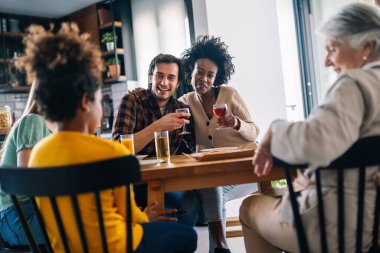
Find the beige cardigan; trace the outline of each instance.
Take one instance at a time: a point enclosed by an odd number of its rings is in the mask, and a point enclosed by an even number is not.
[[[241,124],[239,131],[232,128],[228,128],[220,130],[215,130],[218,126],[217,119],[214,115],[210,120],[204,110],[196,92],[191,92],[184,95],[178,100],[190,106],[192,115],[194,118],[196,141],[197,145],[206,148],[239,146],[245,144],[254,142],[259,134],[259,129],[253,121],[243,100],[236,90],[232,87],[223,85],[220,89],[216,104],[226,103],[229,111],[240,120]]]

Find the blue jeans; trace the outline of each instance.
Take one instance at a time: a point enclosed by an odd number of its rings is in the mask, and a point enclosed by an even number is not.
[[[143,230],[143,236],[142,240],[135,253],[192,253],[196,251],[197,245],[197,235],[195,231],[192,227],[182,224],[175,223],[171,222],[151,222],[142,224]]]
[[[175,216],[177,217],[179,223],[185,224],[187,225],[194,226],[196,222],[200,208],[200,204],[199,199],[197,195],[194,191],[179,191],[177,192],[173,192],[165,193],[165,208],[170,209],[176,208],[178,210]],[[134,185],[135,199],[137,205],[144,208],[147,204],[147,188],[145,184]]]
[[[21,221],[15,207],[13,206],[9,208],[0,212],[0,232],[3,240],[8,244],[12,246],[17,246],[28,245],[28,241],[24,232]],[[31,200],[27,200],[20,203],[29,224],[32,230],[32,232],[38,244],[44,244],[44,240],[35,214],[33,209]]]

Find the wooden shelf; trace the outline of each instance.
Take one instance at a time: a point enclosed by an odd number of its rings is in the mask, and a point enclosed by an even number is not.
[[[109,23],[105,23],[105,24],[100,26],[99,29],[104,29],[112,27],[113,22],[112,24],[112,22],[107,22]],[[118,21],[115,21],[114,24],[115,27],[120,28],[122,27],[122,22]]]
[[[115,78],[110,79],[112,78],[110,78],[104,79],[104,84],[109,84],[121,82],[127,81],[127,80],[126,76],[122,75],[120,75],[117,79]]]
[[[15,87],[7,86],[5,86],[0,87],[0,94],[3,93],[29,93],[30,89],[30,86],[19,86]]]
[[[115,54],[115,50],[112,50],[108,51],[104,51],[102,52],[102,56],[106,56],[113,55]],[[124,54],[124,49],[122,48],[117,48],[116,50],[116,54]]]
[[[0,135],[8,135],[11,129],[12,128],[0,128]]]
[[[14,59],[10,58],[0,58],[0,63],[13,63],[14,61]]]
[[[0,32],[0,36],[3,35],[3,36],[16,37],[23,37],[27,34],[19,32],[18,32]]]

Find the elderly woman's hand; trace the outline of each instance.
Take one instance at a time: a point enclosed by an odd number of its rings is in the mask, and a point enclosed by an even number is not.
[[[270,145],[271,145],[272,132],[270,128],[266,133],[262,141],[258,147],[253,157],[252,164],[254,167],[254,172],[258,177],[268,175],[271,170],[273,163],[273,162]]]

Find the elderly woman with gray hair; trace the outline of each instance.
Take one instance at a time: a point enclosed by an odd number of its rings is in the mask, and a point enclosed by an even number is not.
[[[319,246],[318,232],[319,228],[316,203],[317,203],[313,167],[326,166],[346,151],[354,143],[361,138],[380,134],[380,18],[378,10],[368,5],[355,3],[346,6],[322,25],[319,32],[325,36],[325,45],[327,53],[325,60],[325,67],[332,67],[338,75],[337,79],[328,91],[322,104],[314,110],[306,121],[290,123],[279,120],[274,121],[262,141],[253,159],[254,173],[260,176],[266,175],[270,172],[272,165],[272,155],[292,164],[308,164],[312,166],[303,173],[299,172],[295,182],[298,186],[299,192],[298,203],[306,234],[312,252],[322,252]],[[297,241],[289,200],[286,195],[279,199],[266,196],[251,196],[244,201],[240,209],[240,217],[242,224],[246,249],[248,253],[257,252],[280,252],[279,248],[291,252],[298,252]],[[376,185],[372,179],[376,169],[366,172],[366,210],[373,210],[375,202],[374,195]],[[324,197],[325,201],[335,203],[336,197],[336,181],[328,174],[322,174]],[[330,252],[337,252],[337,237],[336,230],[337,222],[334,215],[326,219],[327,235]],[[371,226],[370,222],[373,218],[371,211],[364,211],[363,252],[367,252],[371,245],[371,237],[369,233]],[[347,189],[345,196],[346,224],[350,224],[349,220],[355,220],[355,210],[349,206],[356,205],[356,197]],[[345,252],[354,252],[356,227],[345,226]],[[357,184],[357,174],[345,177],[345,186],[355,188]],[[334,205],[325,205],[325,213],[334,213]]]

